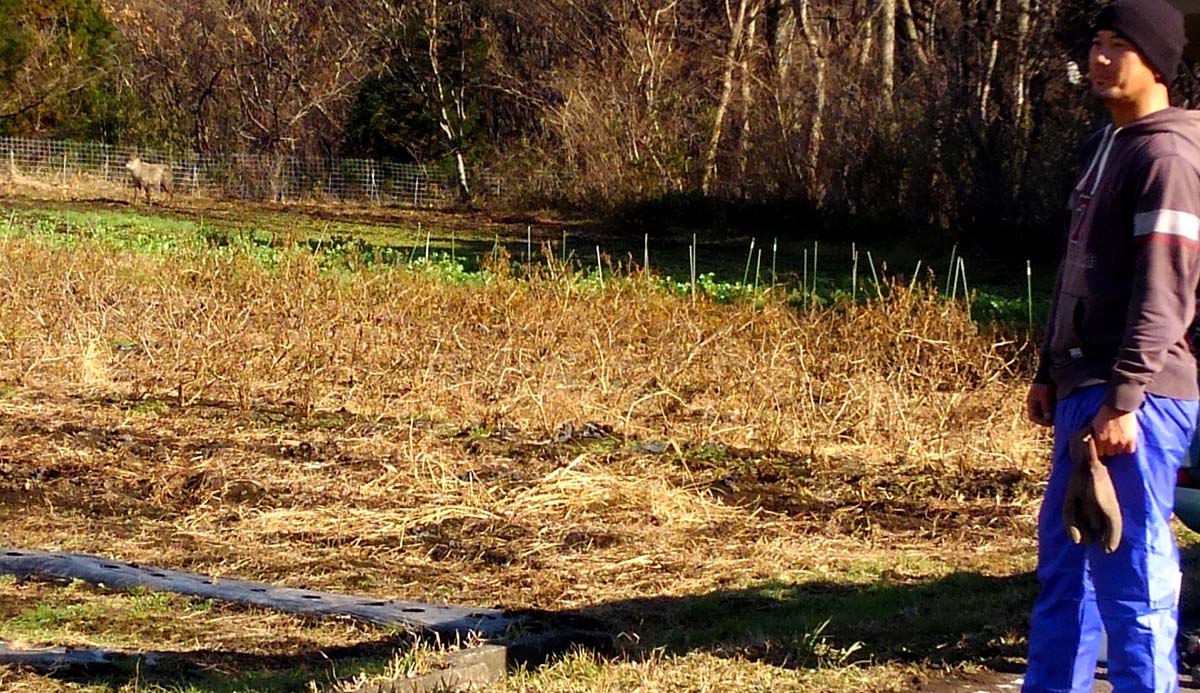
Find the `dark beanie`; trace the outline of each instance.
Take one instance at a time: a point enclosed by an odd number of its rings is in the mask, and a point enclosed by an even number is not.
[[[1163,82],[1169,86],[1174,79],[1186,40],[1183,15],[1166,0],[1116,0],[1100,11],[1093,27],[1093,33],[1103,30],[1113,31],[1125,37],[1135,45],[1152,68],[1161,75]]]

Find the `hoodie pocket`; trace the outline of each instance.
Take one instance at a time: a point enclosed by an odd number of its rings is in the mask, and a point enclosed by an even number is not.
[[[1055,317],[1052,351],[1057,360],[1070,361],[1115,355],[1123,336],[1127,306],[1117,296],[1095,295],[1083,295],[1063,293],[1060,298],[1060,306]]]
[[[1060,295],[1053,323],[1053,334],[1051,342],[1051,353],[1055,362],[1064,363],[1082,357],[1082,345],[1079,334],[1085,310],[1084,303],[1084,297],[1065,292]]]
[[[1078,339],[1086,351],[1108,355],[1115,355],[1123,338],[1128,306],[1128,295],[1099,294],[1081,297],[1081,308],[1076,320],[1076,328]]]

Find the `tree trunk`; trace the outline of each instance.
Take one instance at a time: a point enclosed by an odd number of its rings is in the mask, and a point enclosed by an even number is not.
[[[774,87],[772,95],[774,106],[774,114],[779,136],[779,148],[782,153],[788,182],[795,181],[801,177],[796,160],[792,137],[794,130],[792,115],[794,111],[793,90],[790,79],[794,60],[796,19],[792,2],[788,0],[771,0],[770,10],[775,22],[774,31],[771,37],[771,53],[774,60]]]
[[[905,34],[905,38],[913,48],[915,54],[919,63],[924,66],[928,64],[928,57],[922,45],[921,38],[917,29],[910,0],[901,0],[900,8],[903,16],[903,26]]]
[[[761,8],[761,2],[755,2],[750,8],[746,24],[745,45],[740,66],[740,79],[742,107],[742,121],[737,150],[737,157],[739,180],[744,188],[746,184],[747,166],[747,157],[751,136],[751,120],[754,102],[752,86],[753,78],[753,65],[758,15]]]
[[[875,21],[873,13],[867,16],[864,33],[864,36],[860,44],[860,50],[857,61],[860,70],[865,68],[869,63],[871,57],[873,45]]]
[[[1002,0],[995,0],[993,9],[991,22],[988,28],[988,35],[991,39],[986,67],[980,83],[979,94],[979,115],[980,123],[986,123],[991,90],[991,84],[993,79],[998,58],[999,46],[1000,24],[1002,17]]]
[[[432,0],[429,19],[428,54],[440,129],[446,137],[450,149],[455,158],[457,180],[460,202],[468,202],[471,196],[462,149],[462,121],[461,117],[455,122],[450,116],[450,109],[445,80],[441,70],[439,54],[440,42],[440,18],[438,0]],[[463,93],[458,94],[455,112],[461,115],[463,111]]]
[[[892,109],[895,80],[895,29],[897,17],[896,0],[882,0],[882,10],[880,40],[881,66],[881,99],[886,109]]]
[[[797,5],[798,22],[810,54],[814,72],[815,102],[811,124],[807,161],[807,176],[809,192],[812,200],[819,201],[824,195],[824,186],[819,178],[819,169],[820,157],[823,144],[823,126],[826,97],[825,89],[827,68],[827,59],[822,49],[821,42],[808,16],[809,0],[798,0]]]
[[[1014,75],[1013,95],[1014,101],[1014,120],[1020,129],[1024,130],[1023,120],[1025,112],[1027,90],[1028,54],[1028,41],[1031,24],[1031,0],[1017,0],[1017,7],[1018,16],[1017,23],[1016,58],[1017,65]]]
[[[722,76],[722,85],[708,146],[705,155],[701,190],[703,194],[708,195],[716,172],[716,160],[724,122],[733,90],[733,78],[738,50],[741,44],[748,7],[748,0],[740,0],[736,18],[731,18],[731,32],[725,55]]]

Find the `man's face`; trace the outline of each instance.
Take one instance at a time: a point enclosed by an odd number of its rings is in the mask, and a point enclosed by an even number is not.
[[[1145,61],[1132,42],[1115,32],[1101,29],[1094,37],[1089,54],[1089,78],[1093,94],[1106,101],[1135,101],[1142,97],[1157,81],[1155,72]]]

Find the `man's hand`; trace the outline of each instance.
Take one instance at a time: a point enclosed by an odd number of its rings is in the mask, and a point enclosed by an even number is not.
[[[1056,406],[1056,390],[1055,385],[1039,383],[1035,383],[1030,386],[1026,401],[1028,418],[1034,423],[1043,426],[1052,426],[1054,422],[1054,414]]]
[[[1103,405],[1092,422],[1092,427],[1097,453],[1102,458],[1110,457],[1121,454],[1133,453],[1136,449],[1138,426],[1136,418],[1136,412],[1123,412],[1115,409],[1108,405]]]

